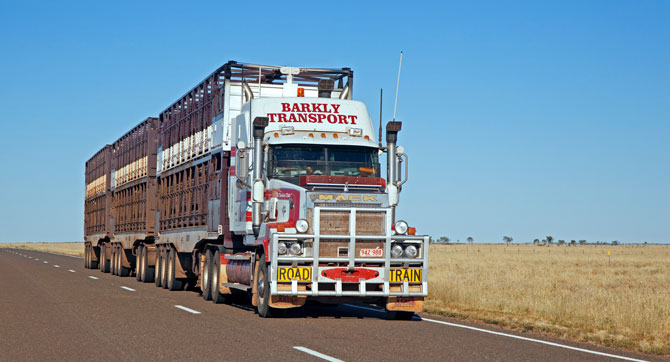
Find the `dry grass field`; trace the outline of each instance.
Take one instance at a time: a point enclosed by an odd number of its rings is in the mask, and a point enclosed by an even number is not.
[[[463,319],[476,320],[492,324],[610,346],[648,353],[670,355],[670,246],[651,245],[585,246],[475,245],[431,245],[430,256],[429,295],[426,302],[426,311]],[[611,251],[611,263],[607,258]]]
[[[426,302],[427,312],[561,337],[649,353],[670,355],[670,246],[592,246],[475,245],[431,245],[430,256],[429,296]],[[78,256],[83,256],[83,243],[38,243],[0,244],[5,247],[47,251]],[[611,263],[607,260],[611,251]]]
[[[44,251],[56,253],[83,257],[84,253],[84,242],[71,242],[69,243],[8,243],[6,244],[0,243],[0,248],[13,248],[31,250]]]

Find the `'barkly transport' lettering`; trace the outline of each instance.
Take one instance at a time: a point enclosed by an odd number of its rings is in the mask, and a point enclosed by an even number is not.
[[[270,123],[276,122],[281,123],[322,123],[327,122],[331,124],[337,124],[356,125],[357,115],[347,115],[338,113],[341,105],[337,104],[313,103],[281,103],[282,109],[282,113],[267,113]]]

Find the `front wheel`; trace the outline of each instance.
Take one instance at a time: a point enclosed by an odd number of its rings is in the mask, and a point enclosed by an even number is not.
[[[259,269],[259,275],[256,281],[257,284],[258,302],[257,308],[259,316],[265,318],[272,317],[273,308],[270,305],[270,292],[269,277],[268,266],[263,255],[262,254],[259,261],[260,265]]]

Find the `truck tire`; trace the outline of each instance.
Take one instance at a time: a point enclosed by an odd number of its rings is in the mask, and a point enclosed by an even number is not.
[[[168,253],[167,268],[167,289],[171,291],[182,290],[184,286],[184,282],[180,279],[176,278],[177,250],[171,247]]]
[[[137,249],[136,253],[135,274],[136,279],[139,283],[143,281],[142,265],[143,261],[141,257],[144,246],[140,244]]]
[[[201,282],[201,287],[202,295],[204,300],[208,301],[212,299],[211,290],[211,276],[212,254],[211,250],[207,250],[205,254],[205,259],[203,265],[202,275]]]
[[[162,261],[162,250],[157,248],[156,254],[155,275],[155,285],[158,287],[162,287],[162,269],[161,265]]]
[[[258,293],[258,303],[257,307],[258,313],[260,317],[267,318],[272,317],[273,308],[269,307],[270,301],[270,293],[269,276],[267,263],[265,262],[265,258],[262,254],[260,260],[260,271],[258,279],[256,280]]]
[[[85,269],[90,269],[89,266],[89,257],[90,259],[89,252],[89,246],[87,243],[85,246],[85,250],[84,265]]]
[[[128,268],[123,266],[123,262],[125,254],[125,249],[120,244],[117,250],[118,265],[117,274],[117,275],[121,277],[127,277],[129,276],[131,272],[131,268]]]
[[[142,265],[141,271],[142,275],[141,277],[143,282],[148,283],[154,281],[154,274],[155,268],[148,265],[148,257],[149,251],[147,247],[143,247],[142,252],[140,257]]]
[[[117,249],[115,245],[114,244],[111,248],[110,268],[110,274],[112,275],[116,275],[117,260],[116,255],[116,249]]]
[[[100,248],[101,248],[100,257],[100,269],[102,273],[110,273],[109,259],[106,259],[107,243],[103,243]]]
[[[210,288],[211,292],[211,298],[214,304],[218,304],[222,303],[227,302],[229,295],[225,295],[220,293],[219,288],[219,277],[221,264],[220,263],[220,251],[216,251],[212,259],[211,268],[211,284]]]

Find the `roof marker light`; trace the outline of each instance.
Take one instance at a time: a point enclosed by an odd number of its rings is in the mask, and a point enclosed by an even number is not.
[[[298,88],[297,91],[297,97],[305,97],[305,89],[303,88]]]

